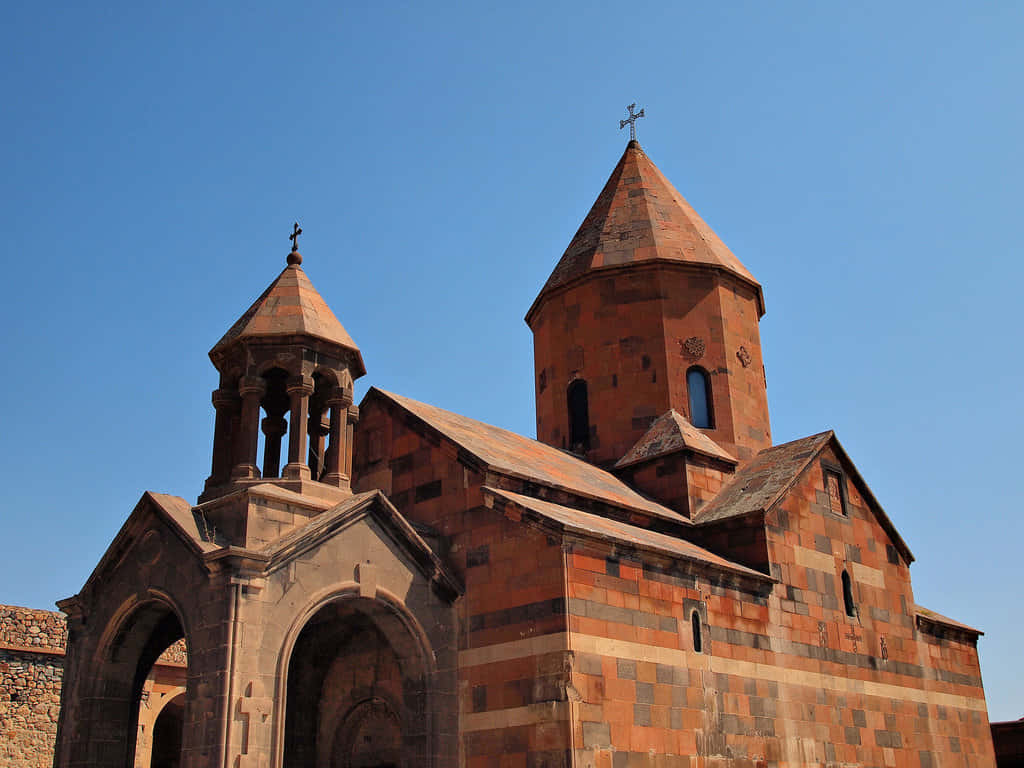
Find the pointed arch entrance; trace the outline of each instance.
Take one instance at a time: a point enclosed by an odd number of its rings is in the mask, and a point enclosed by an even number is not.
[[[421,630],[396,601],[359,597],[357,591],[337,596],[314,610],[295,639],[288,664],[282,765],[286,768],[404,768],[433,765],[431,683],[433,676],[432,658]]]

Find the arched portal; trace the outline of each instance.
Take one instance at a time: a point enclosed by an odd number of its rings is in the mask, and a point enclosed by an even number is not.
[[[166,671],[160,671],[171,655],[176,655],[174,666],[180,670],[168,684],[168,692],[172,687],[182,689],[186,675],[184,644],[178,643],[186,636],[179,614],[168,601],[158,598],[130,607],[112,621],[91,672],[93,693],[82,726],[92,734],[91,744],[119,744],[120,750],[104,748],[88,758],[91,765],[127,768],[137,765],[137,758],[143,754],[148,759],[152,746],[152,732],[142,735],[146,743],[140,744],[141,725],[146,725],[140,715],[153,693],[154,674],[166,677]],[[175,740],[180,761],[183,717],[173,720],[173,714],[164,727],[165,739]],[[164,656],[173,647],[181,649],[180,658],[172,651]],[[177,727],[177,732],[173,736],[167,733],[168,727]],[[164,662],[157,664],[163,655]]]
[[[284,768],[407,768],[432,765],[430,686],[431,673],[422,639],[398,610],[382,600],[363,598],[345,595],[321,607],[306,623],[296,639],[288,666],[283,761]]]

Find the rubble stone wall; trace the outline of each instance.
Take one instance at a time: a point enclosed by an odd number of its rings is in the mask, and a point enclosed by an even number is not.
[[[67,630],[64,614],[56,612],[0,604],[0,767],[5,768],[48,768],[52,765],[59,711]],[[186,641],[180,640],[165,651],[159,659],[163,666],[157,668],[158,682],[174,681],[182,673],[178,668],[187,664]]]
[[[59,713],[66,628],[63,615],[54,612],[0,605],[0,765],[16,768],[47,768],[52,765],[54,744]]]

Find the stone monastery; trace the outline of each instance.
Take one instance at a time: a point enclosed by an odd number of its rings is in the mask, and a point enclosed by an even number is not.
[[[182,639],[188,652],[173,734],[152,748],[152,765],[198,768],[449,768],[671,768],[833,766],[995,766],[976,645],[980,632],[915,604],[909,571],[914,556],[831,430],[778,446],[772,444],[758,322],[765,310],[761,286],[632,140],[525,317],[534,337],[537,441],[374,387],[355,408],[352,381],[365,374],[361,351],[309,280],[294,247],[284,270],[209,352],[217,372],[212,470],[197,501],[146,492],[79,593],[59,603],[69,628],[54,765],[122,768],[136,764],[155,661]]]

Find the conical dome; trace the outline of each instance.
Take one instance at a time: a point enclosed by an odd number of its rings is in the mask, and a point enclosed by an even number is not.
[[[359,348],[313,285],[299,263],[290,263],[264,292],[232,326],[210,351],[210,356],[215,362],[225,350],[245,338],[266,338],[302,335],[336,344],[354,353],[355,365],[351,374],[356,378],[366,373]]]
[[[658,169],[636,141],[630,141],[606,184],[527,314],[527,323],[545,295],[593,271],[656,260],[698,264],[728,272],[750,284],[757,292],[760,313],[765,312],[760,284]]]

